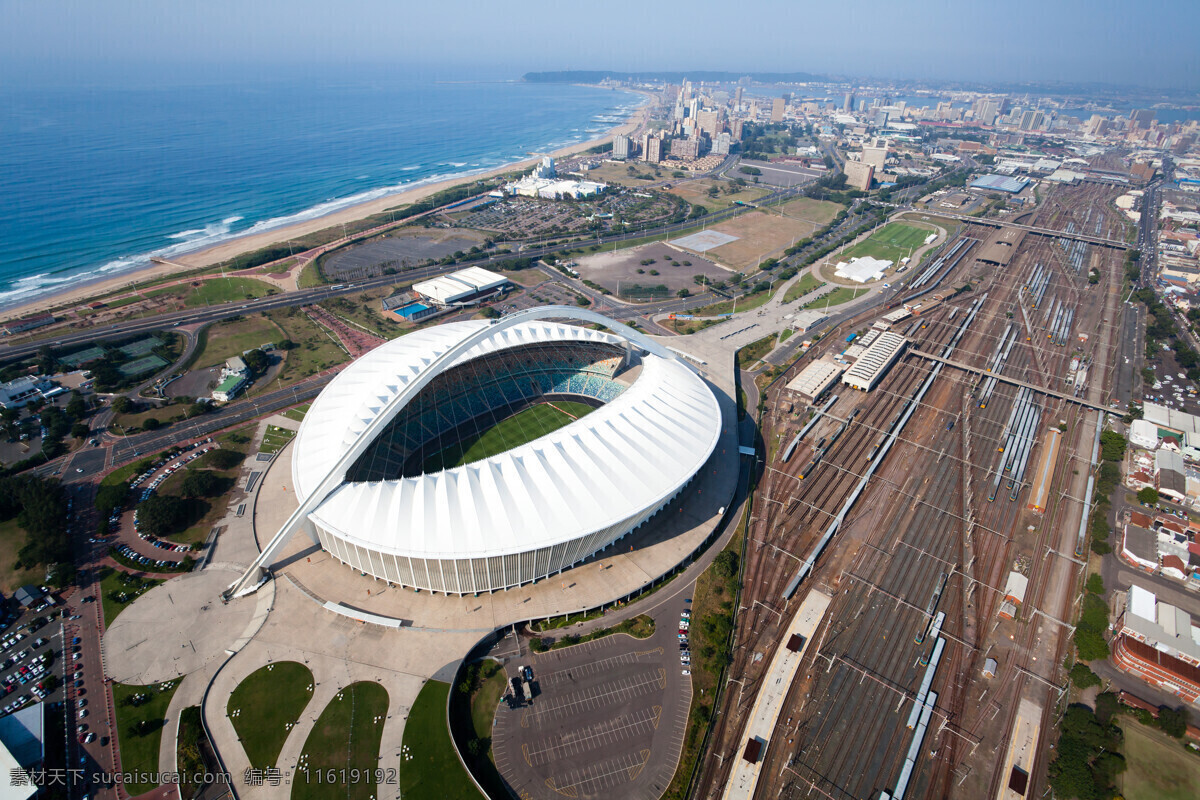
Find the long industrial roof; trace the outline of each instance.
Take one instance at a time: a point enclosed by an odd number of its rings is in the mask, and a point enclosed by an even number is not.
[[[563,542],[618,523],[643,510],[656,508],[675,494],[699,470],[714,449],[721,430],[721,411],[709,387],[683,361],[644,353],[640,375],[618,398],[559,430],[494,457],[443,472],[380,482],[342,484],[310,515],[314,522],[349,541],[377,551],[431,558],[482,557],[522,551]],[[365,428],[406,385],[422,376],[439,355],[489,326],[486,321],[465,321],[434,327],[398,338],[366,354],[340,373],[318,397],[306,415],[294,445],[293,478],[299,497],[312,493],[332,464],[351,448]],[[556,322],[536,321],[500,329],[456,360],[452,367],[491,352],[542,342],[572,341],[623,344],[624,340],[611,334]]]

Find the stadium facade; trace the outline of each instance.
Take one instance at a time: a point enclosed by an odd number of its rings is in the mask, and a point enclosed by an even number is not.
[[[710,458],[722,430],[721,412],[713,392],[688,364],[640,333],[586,310],[547,307],[514,313],[500,320],[455,322],[408,334],[371,351],[341,372],[314,401],[293,444],[292,476],[300,507],[233,591],[249,592],[293,532],[303,530],[334,557],[357,570],[399,586],[455,594],[500,590],[539,580],[573,566],[630,534],[674,500]],[[549,432],[519,429],[535,405],[557,421]],[[609,332],[563,323],[563,318],[601,323]],[[491,436],[490,447],[473,451],[466,446]]]

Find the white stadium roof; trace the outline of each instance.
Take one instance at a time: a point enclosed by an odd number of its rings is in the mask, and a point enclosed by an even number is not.
[[[662,504],[686,484],[711,455],[721,431],[721,412],[708,386],[682,361],[645,352],[637,379],[617,398],[563,428],[494,457],[443,472],[377,482],[343,483],[310,515],[314,523],[354,544],[374,551],[430,558],[466,558],[519,552],[575,539]],[[424,375],[438,356],[489,326],[487,321],[463,321],[430,328],[395,339],[358,359],[330,382],[307,413],[294,445],[293,480],[301,501],[317,488],[331,467],[356,444],[364,430],[409,383]],[[608,333],[550,321],[530,321],[502,327],[453,362],[452,367],[491,352],[537,343],[578,341],[624,344],[624,339]]]

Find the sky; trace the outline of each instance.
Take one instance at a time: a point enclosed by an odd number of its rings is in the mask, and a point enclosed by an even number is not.
[[[685,2],[534,0],[11,0],[0,0],[0,84],[8,87],[59,82],[68,84],[131,76],[168,81],[290,69],[319,70],[370,65],[404,69],[438,78],[516,78],[528,71],[572,69],[790,71],[900,79],[1000,82],[1095,82],[1200,90],[1200,48],[1193,37],[1200,26],[1200,0],[826,0],[692,0]]]

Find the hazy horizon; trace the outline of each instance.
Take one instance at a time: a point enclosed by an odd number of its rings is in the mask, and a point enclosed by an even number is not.
[[[353,0],[335,5],[304,0],[262,0],[251,5],[222,0],[201,4],[165,6],[145,0],[118,0],[92,5],[47,0],[0,5],[0,79],[7,88],[127,80],[163,85],[176,81],[236,80],[238,73],[317,72],[379,68],[446,80],[488,76],[513,80],[527,72],[556,70],[798,72],[874,79],[999,84],[1028,83],[1099,83],[1155,89],[1200,90],[1200,50],[1189,40],[1200,21],[1200,3],[1170,0],[1137,4],[1075,0],[977,5],[928,0],[906,4],[865,0],[823,5],[765,0],[747,8],[706,0],[667,7],[616,1],[590,6],[534,0],[502,4],[460,0],[411,8],[380,0]]]

